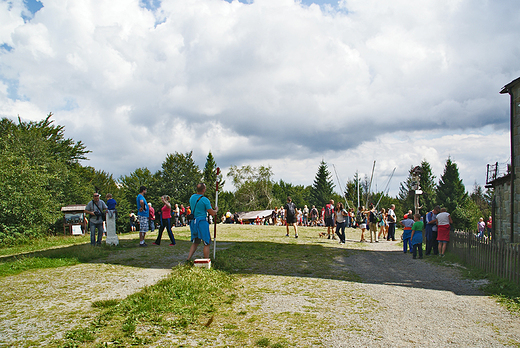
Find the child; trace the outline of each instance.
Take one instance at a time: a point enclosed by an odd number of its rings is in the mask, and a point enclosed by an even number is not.
[[[117,218],[117,212],[116,207],[117,203],[115,199],[112,198],[112,194],[108,193],[107,192],[106,196],[107,213],[111,218],[115,213]]]
[[[404,220],[400,221],[400,223],[403,227],[403,232],[402,236],[403,242],[403,251],[406,255],[408,248],[411,254],[412,250],[411,237],[412,228],[414,221],[411,214],[407,214]]]
[[[421,218],[420,214],[415,214],[414,217],[414,221],[415,221],[412,227],[411,238],[411,242],[413,246],[413,259],[416,259],[417,251],[418,249],[419,253],[419,259],[423,258],[422,244],[422,240],[423,238],[422,233],[424,226],[424,224]]]
[[[484,222],[484,220],[481,216],[477,225],[478,231],[478,235],[476,236],[480,239],[482,239],[484,236],[484,231],[486,226]]]

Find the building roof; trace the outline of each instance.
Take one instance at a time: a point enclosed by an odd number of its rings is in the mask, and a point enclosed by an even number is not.
[[[86,205],[82,204],[77,204],[73,205],[68,205],[64,207],[61,208],[61,211],[64,212],[83,212],[85,209]]]
[[[510,88],[519,83],[520,83],[520,77],[512,81],[503,87],[503,89],[499,92],[502,94],[509,93],[510,89]]]

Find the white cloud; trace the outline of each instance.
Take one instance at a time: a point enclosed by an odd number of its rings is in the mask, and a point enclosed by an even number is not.
[[[67,135],[84,142],[91,151],[89,164],[119,176],[142,166],[158,170],[167,153],[192,151],[200,166],[211,149],[219,165],[271,164],[277,177],[296,183],[311,184],[322,157],[350,178],[356,169],[369,174],[374,159],[383,176],[397,166],[394,183],[398,183],[411,167],[427,157],[439,177],[448,154],[457,161],[466,185],[472,185],[488,162],[495,162],[494,156],[509,151],[502,139],[508,126],[508,99],[498,94],[501,87],[520,75],[517,63],[520,53],[513,43],[520,29],[520,11],[512,0],[497,2],[460,0],[422,1],[343,0],[336,6],[307,6],[291,0],[258,0],[250,4],[215,0],[163,1],[154,12],[140,6],[139,1],[71,1],[48,0],[30,21],[23,22],[23,1],[0,3],[0,44],[12,46],[12,50],[0,50],[1,115],[35,120],[53,111],[56,122],[66,126]],[[482,141],[494,144],[479,147]]]

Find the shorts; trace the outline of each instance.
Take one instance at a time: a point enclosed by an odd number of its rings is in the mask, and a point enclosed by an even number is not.
[[[149,227],[149,218],[144,216],[138,216],[140,225],[140,232],[142,232],[144,233],[148,231]]]
[[[209,223],[205,217],[198,217],[190,221],[191,241],[194,243],[200,243],[201,239],[204,243],[204,245],[210,245],[211,241],[211,237],[209,229]]]
[[[334,222],[332,217],[326,217],[325,220],[325,226],[328,227],[334,227]]]
[[[296,216],[287,216],[287,221],[286,219],[287,224],[293,224],[297,222]]]

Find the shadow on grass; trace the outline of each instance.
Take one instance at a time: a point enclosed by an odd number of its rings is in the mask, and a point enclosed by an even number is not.
[[[234,242],[231,247],[218,251],[214,264],[215,268],[234,274],[256,274],[305,277],[356,281],[360,281],[359,277],[348,269],[343,267],[337,267],[337,260],[348,256],[352,251],[347,249],[333,248],[310,244],[291,244],[267,242]]]
[[[478,289],[467,282],[462,281],[449,269],[436,266],[423,260],[413,260],[409,254],[404,255],[401,251],[382,251],[356,250],[343,247],[333,247],[329,244],[304,244],[293,242],[283,242],[261,241],[247,242],[243,241],[225,242],[218,242],[217,256],[213,263],[213,267],[231,274],[250,275],[258,274],[329,279],[418,288],[446,291],[450,291],[458,295],[484,295]],[[122,239],[119,246],[107,246],[93,247],[88,244],[76,245],[3,258],[0,264],[0,276],[13,275],[29,269],[61,267],[82,263],[103,263],[145,268],[170,269],[184,261],[191,245],[188,240],[177,240],[177,245],[169,246],[166,242],[158,246],[139,247],[137,239]],[[198,254],[199,258],[203,247],[199,246]]]

